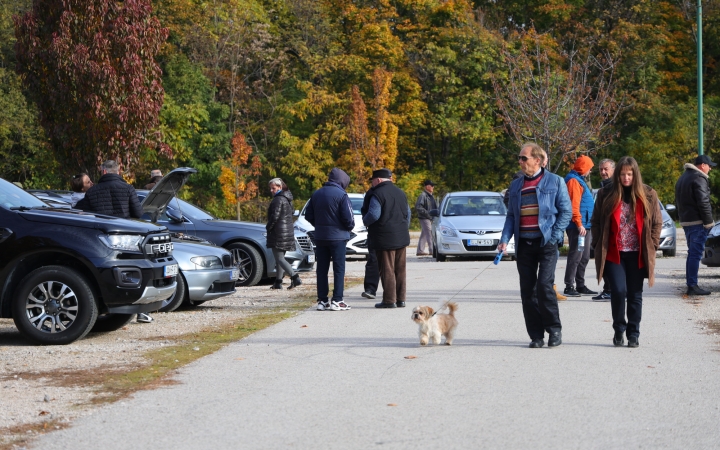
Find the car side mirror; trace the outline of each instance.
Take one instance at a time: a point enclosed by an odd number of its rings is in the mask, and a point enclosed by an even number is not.
[[[666,204],[665,207],[668,212],[672,212],[677,210],[676,206],[672,204]]]
[[[294,210],[293,215],[295,217],[299,217],[300,213],[300,211],[298,210]]]
[[[177,212],[178,211],[168,209],[167,211],[166,209],[166,215],[167,215],[171,222],[178,223],[182,223],[184,220],[183,215]]]
[[[439,217],[439,210],[437,209],[431,209],[433,210],[429,210],[428,213],[431,217]]]

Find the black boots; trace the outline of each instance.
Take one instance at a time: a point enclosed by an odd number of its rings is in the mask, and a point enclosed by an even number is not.
[[[291,277],[290,287],[289,285],[288,289],[293,289],[293,288],[301,285],[303,283],[302,282],[298,274],[295,275]]]
[[[271,289],[282,289],[282,279],[280,278],[276,278],[272,286],[271,285]]]

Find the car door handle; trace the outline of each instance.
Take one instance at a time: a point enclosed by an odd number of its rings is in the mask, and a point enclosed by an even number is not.
[[[0,228],[0,243],[2,243],[3,242],[13,234],[12,230],[5,228]]]

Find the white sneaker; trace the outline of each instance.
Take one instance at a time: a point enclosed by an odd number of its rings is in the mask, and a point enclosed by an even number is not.
[[[318,300],[317,305],[317,310],[321,311],[330,310],[330,303],[327,301]]]
[[[337,301],[333,300],[330,302],[329,309],[333,311],[348,310],[352,308],[343,301]]]
[[[137,322],[140,323],[149,323],[153,322],[154,319],[150,316],[148,314],[142,313],[138,313],[137,316]]]

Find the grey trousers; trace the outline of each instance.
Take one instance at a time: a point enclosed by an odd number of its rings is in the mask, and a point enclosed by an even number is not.
[[[421,219],[419,220],[421,227],[421,232],[417,248],[417,255],[424,253],[433,254],[433,245],[431,236],[431,232],[432,220],[428,219]],[[424,252],[426,246],[428,250]]]
[[[579,230],[575,227],[567,228],[569,247],[564,282],[566,286],[574,286],[577,290],[585,285],[585,271],[589,261],[590,255],[590,243],[592,242],[591,229],[586,229],[584,252],[578,251],[578,244]]]
[[[285,273],[288,273],[290,277],[293,277],[295,274],[289,262],[284,258],[285,254],[285,251],[279,250],[272,247],[272,252],[276,262],[276,279],[283,279]]]

